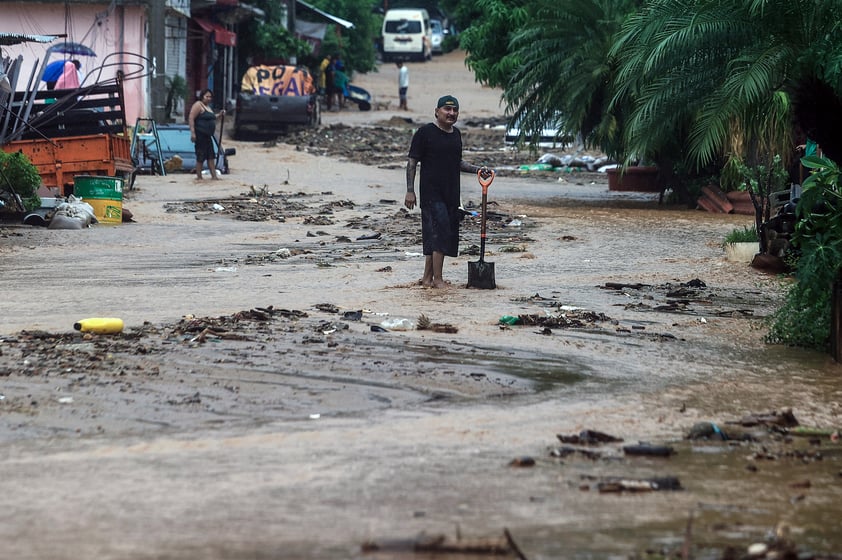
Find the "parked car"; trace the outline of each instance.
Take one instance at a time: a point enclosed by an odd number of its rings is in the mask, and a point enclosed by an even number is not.
[[[431,46],[433,54],[443,54],[443,43],[447,32],[444,30],[441,20],[431,19],[430,24],[432,33],[431,38]]]
[[[575,139],[563,133],[562,121],[560,115],[558,119],[555,123],[545,123],[539,135],[537,146],[547,148],[562,148],[573,143]],[[508,145],[514,145],[522,141],[529,145],[530,137],[521,138],[521,128],[519,122],[514,122],[509,124],[505,132],[504,139],[504,143]]]
[[[195,147],[191,139],[189,124],[164,124],[157,126],[161,154],[165,163],[177,154],[182,160],[181,168],[177,171],[193,172],[196,166]],[[137,151],[136,164],[138,173],[151,173],[159,168],[158,163],[158,151],[154,148],[155,140],[151,134],[144,134],[137,138],[144,143]],[[216,168],[224,174],[230,173],[228,157],[236,154],[236,148],[226,148],[220,151],[217,136],[213,140],[215,150],[217,154]],[[206,161],[203,168],[207,169]]]

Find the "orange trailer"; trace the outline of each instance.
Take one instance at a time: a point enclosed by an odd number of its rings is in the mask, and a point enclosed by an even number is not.
[[[111,134],[97,134],[82,136],[71,136],[62,138],[18,140],[5,144],[1,149],[10,153],[19,151],[26,155],[37,169],[42,179],[43,186],[51,190],[56,190],[57,196],[66,196],[72,192],[73,178],[77,175],[92,175],[119,176],[126,179],[126,185],[130,184],[130,177],[134,169],[130,152],[130,139],[126,136]]]
[[[131,156],[131,143],[125,122],[122,81],[118,79],[70,90],[41,90],[34,92],[13,92],[11,108],[27,125],[8,137],[20,138],[0,146],[6,152],[23,152],[36,167],[42,179],[43,186],[60,196],[66,196],[72,192],[74,177],[78,175],[122,176],[127,186],[131,186],[134,167]]]

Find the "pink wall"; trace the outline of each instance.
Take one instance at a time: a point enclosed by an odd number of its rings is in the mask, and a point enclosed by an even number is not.
[[[119,55],[118,52],[136,53],[145,57],[148,51],[145,31],[146,17],[144,8],[137,6],[117,6],[108,12],[109,3],[97,4],[69,4],[65,13],[65,3],[20,2],[4,1],[0,3],[0,32],[46,35],[67,34],[67,39],[57,39],[56,43],[66,41],[77,42],[90,47],[98,56],[94,57],[79,56],[83,74],[93,73],[87,78],[86,85],[97,78],[97,69],[104,64],[100,80],[112,79],[121,67],[126,75],[138,72],[142,75],[149,71],[146,60],[130,55]],[[148,116],[148,80],[142,76],[124,81],[127,124],[132,126],[139,116]],[[24,60],[21,75],[16,88],[24,91],[36,60],[39,67],[50,44],[28,43],[2,48],[3,55],[14,58],[21,54]],[[64,57],[54,53],[49,61]],[[145,65],[141,69],[131,62]],[[42,81],[40,88],[45,88]]]

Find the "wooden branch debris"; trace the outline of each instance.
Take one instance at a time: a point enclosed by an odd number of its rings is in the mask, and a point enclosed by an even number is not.
[[[397,552],[435,554],[467,554],[485,556],[515,557],[519,560],[528,560],[517,545],[508,529],[504,529],[503,537],[495,537],[472,539],[464,539],[459,536],[454,541],[443,535],[430,535],[423,533],[413,539],[401,539],[377,541],[367,541],[360,546],[363,553]]]
[[[428,330],[441,333],[458,333],[458,328],[448,323],[436,323],[431,321],[426,315],[421,313],[416,321],[418,330]]]
[[[244,335],[217,330],[209,328],[205,328],[196,336],[190,339],[190,342],[197,342],[202,343],[206,342],[208,337],[215,338],[233,340],[249,340],[249,337]]]

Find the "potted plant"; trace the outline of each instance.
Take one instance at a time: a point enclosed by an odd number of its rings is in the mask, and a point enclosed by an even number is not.
[[[726,235],[722,245],[726,253],[726,257],[729,261],[750,263],[759,250],[759,237],[755,226],[744,226],[741,228],[735,228]]]

